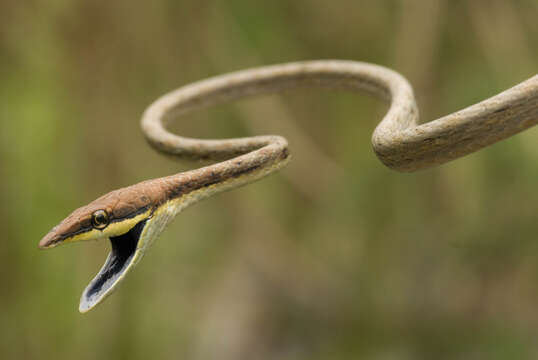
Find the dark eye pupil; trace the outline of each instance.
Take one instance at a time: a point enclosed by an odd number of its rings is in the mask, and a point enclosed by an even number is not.
[[[101,224],[105,222],[105,216],[101,213],[99,214],[97,214],[95,220],[96,218],[96,223]]]

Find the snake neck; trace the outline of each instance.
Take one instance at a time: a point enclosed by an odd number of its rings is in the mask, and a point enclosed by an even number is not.
[[[223,162],[158,179],[159,185],[163,192],[161,203],[156,208],[156,212],[163,208],[171,219],[186,207],[210,196],[253,182],[278,170],[287,164],[290,158],[286,140],[278,136],[267,136],[265,140],[265,145],[259,149]]]

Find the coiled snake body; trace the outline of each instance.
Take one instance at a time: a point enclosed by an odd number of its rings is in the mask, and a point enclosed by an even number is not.
[[[110,238],[111,251],[103,267],[85,290],[81,298],[79,310],[86,313],[113,291],[129,271],[142,257],[149,246],[180,211],[191,204],[216,193],[255,181],[283,167],[289,160],[287,140],[279,136],[259,136],[244,138],[217,140],[205,140],[182,137],[168,132],[165,127],[166,122],[184,113],[195,109],[252,95],[277,92],[287,88],[302,86],[325,86],[357,91],[365,91],[388,101],[390,105],[388,112],[372,134],[373,151],[386,166],[401,171],[414,171],[441,164],[465,155],[538,124],[538,74],[502,93],[462,110],[418,126],[419,116],[412,89],[407,80],[397,72],[378,65],[349,61],[329,60],[292,63],[252,69],[220,76],[188,85],[165,95],[152,104],[145,112],[142,119],[142,128],[147,139],[154,148],[164,153],[186,158],[217,160],[222,162],[194,170],[143,182],[111,192],[76,210],[48,233],[40,242],[40,247],[47,248],[68,242]]]

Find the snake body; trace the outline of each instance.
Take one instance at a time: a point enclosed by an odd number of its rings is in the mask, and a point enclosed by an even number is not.
[[[170,133],[166,128],[167,122],[189,111],[249,96],[278,92],[292,87],[319,86],[366,92],[385,100],[390,104],[388,112],[372,134],[373,151],[386,166],[399,171],[410,172],[441,164],[473,152],[538,124],[538,74],[497,95],[462,110],[418,126],[419,115],[412,88],[405,78],[393,70],[377,65],[351,61],[327,60],[292,63],[258,68],[227,74],[188,85],[165,95],[153,103],[142,116],[142,129],[150,145],[161,152],[178,157],[219,161],[212,165],[162,178],[149,180],[111,192],[76,210],[48,233],[40,242],[40,247],[47,248],[63,243],[84,240],[110,238],[112,249],[103,267],[82,295],[79,310],[86,313],[112,292],[125,276],[141,258],[148,247],[182,209],[208,196],[255,181],[283,167],[289,161],[288,144],[285,138],[277,135],[217,140],[206,140],[183,137]]]

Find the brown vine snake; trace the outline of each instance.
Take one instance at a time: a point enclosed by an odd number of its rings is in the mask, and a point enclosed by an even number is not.
[[[473,152],[538,124],[538,74],[512,88],[472,106],[428,123],[418,125],[418,111],[411,86],[401,74],[382,66],[352,61],[327,60],[292,63],[258,68],[227,74],[188,85],[165,95],[152,104],[145,112],[142,119],[142,129],[149,143],[160,152],[185,158],[223,160],[212,165],[162,178],[149,180],[111,192],[76,210],[48,233],[39,244],[44,249],[64,243],[85,240],[110,239],[111,251],[103,267],[83,292],[79,308],[80,312],[87,312],[109,295],[142,257],[149,246],[180,211],[189,205],[214,194],[255,181],[283,167],[289,160],[287,140],[279,136],[259,136],[244,138],[217,140],[205,140],[182,137],[168,132],[164,123],[184,113],[207,106],[257,94],[272,93],[296,86],[324,86],[355,91],[365,91],[391,103],[388,112],[373,133],[372,142],[375,153],[386,166],[397,170],[410,172],[441,164]]]

